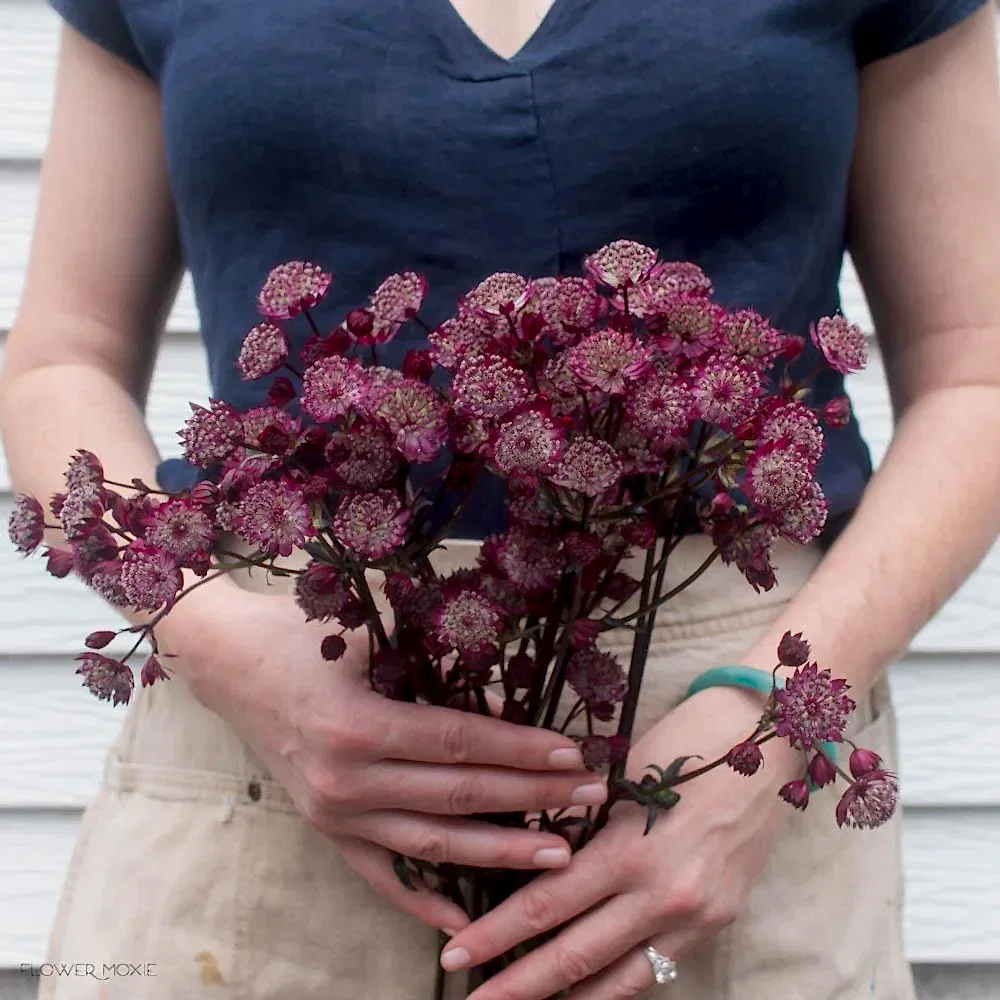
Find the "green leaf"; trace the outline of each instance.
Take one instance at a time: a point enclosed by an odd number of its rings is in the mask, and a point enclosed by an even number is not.
[[[688,760],[693,759],[704,760],[700,755],[688,755],[676,758],[665,771],[657,768],[660,773],[662,782],[669,784],[673,783],[680,773],[681,769]]]

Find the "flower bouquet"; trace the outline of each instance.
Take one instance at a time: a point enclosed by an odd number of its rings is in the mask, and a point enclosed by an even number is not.
[[[240,412],[222,400],[196,407],[180,435],[188,460],[206,474],[192,489],[174,493],[107,480],[98,457],[81,450],[68,465],[65,489],[44,508],[34,497],[20,496],[10,521],[10,537],[24,554],[40,547],[46,527],[61,528],[70,548],[47,548],[48,570],[58,577],[74,572],[113,605],[149,613],[148,624],[121,629],[137,641],[120,660],[100,652],[118,632],[91,633],[77,671],[95,696],[127,704],[135,686],[130,661],[145,641],[152,651],[140,671],[142,686],[165,682],[171,674],[157,648],[156,625],[185,594],[227,572],[248,566],[295,578],[294,596],[306,619],[330,624],[321,651],[334,669],[355,629],[367,633],[371,685],[386,697],[499,715],[512,722],[577,733],[587,768],[609,771],[610,800],[586,811],[490,816],[493,822],[554,830],[581,848],[602,828],[615,801],[634,800],[648,811],[648,826],[680,800],[679,786],[720,765],[752,776],[762,764],[761,743],[783,737],[803,751],[803,773],[779,792],[793,807],[805,808],[812,790],[843,778],[848,784],[836,807],[837,823],[870,828],[886,821],[897,806],[898,783],[873,752],[854,747],[846,772],[823,748],[840,740],[853,703],[844,682],[810,661],[809,644],[787,633],[776,652],[776,664],[796,669],[782,688],[776,681],[755,730],[720,759],[687,769],[688,757],[650,764],[640,781],[625,780],[625,763],[657,611],[719,560],[735,564],[758,592],[776,584],[770,554],[778,537],[805,544],[823,529],[828,507],[814,475],[825,443],[820,423],[843,427],[851,413],[845,397],[817,409],[809,405],[809,379],[794,381],[787,368],[805,349],[805,339],[781,333],[753,309],[727,310],[713,300],[710,280],[691,262],[661,262],[653,249],[623,239],[586,257],[582,276],[530,279],[511,273],[492,274],[463,297],[454,316],[432,329],[419,316],[427,284],[414,272],[391,275],[331,332],[321,330],[314,312],[333,280],[319,265],[294,261],[275,268],[258,295],[262,322],[247,334],[237,364],[245,379],[270,379],[266,405]],[[506,491],[507,529],[485,540],[474,567],[439,575],[430,557],[446,544],[478,479],[488,474]],[[421,877],[478,916],[532,876],[396,858],[396,872],[404,884]],[[865,337],[840,315],[817,322],[810,333],[828,365],[845,374],[866,362]],[[666,587],[670,555],[692,524],[712,540],[711,554],[689,578]],[[408,323],[423,327],[427,349],[411,350],[399,371],[379,364],[379,351]],[[632,644],[627,664],[602,648],[602,634],[627,630]],[[221,550],[222,533],[236,534],[252,551],[244,557]],[[295,549],[308,553],[307,565],[281,564]]]

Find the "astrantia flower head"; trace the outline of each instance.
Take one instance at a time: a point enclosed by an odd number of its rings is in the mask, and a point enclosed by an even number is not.
[[[461,585],[450,587],[446,582],[441,599],[434,616],[435,635],[446,648],[475,653],[484,651],[484,647],[494,647],[499,639],[505,624],[506,617],[502,607],[479,589]]]
[[[763,755],[757,743],[752,740],[747,740],[732,748],[726,756],[726,763],[734,770],[746,776],[753,776],[763,763]]]
[[[805,810],[809,801],[809,788],[806,782],[801,779],[796,779],[783,785],[779,790],[779,796],[795,808],[801,810]]]
[[[155,655],[151,655],[146,660],[141,670],[141,683],[143,687],[148,687],[158,681],[166,681],[168,676]]]
[[[461,310],[458,315],[447,320],[429,334],[427,338],[432,356],[436,364],[450,372],[455,373],[463,360],[482,354],[490,343],[493,327],[492,321],[471,310]]]
[[[394,446],[406,460],[413,462],[428,462],[438,457],[446,447],[449,435],[446,404],[436,389],[416,379],[402,377],[389,381],[379,389],[373,391],[368,411],[372,419],[383,426],[392,438]]]
[[[651,248],[630,240],[617,240],[603,247],[584,259],[584,269],[595,280],[616,289],[622,290],[631,288],[648,279],[657,261],[657,251]]]
[[[193,558],[207,554],[215,539],[215,533],[211,519],[204,507],[192,499],[171,498],[154,510],[144,535],[147,542],[172,556],[179,563],[184,564]]]
[[[777,536],[777,530],[770,524],[764,523],[739,525],[733,530],[716,523],[710,529],[724,563],[735,563],[757,592],[767,591],[774,587],[777,581],[771,559]]]
[[[461,303],[463,307],[487,316],[511,315],[518,312],[528,304],[533,295],[533,286],[531,282],[519,274],[508,272],[501,272],[489,276],[466,295]]]
[[[754,309],[741,309],[726,314],[720,319],[719,330],[723,340],[733,354],[757,367],[765,366],[783,351],[787,339]]]
[[[608,736],[595,735],[591,734],[584,737],[580,742],[580,748],[585,767],[589,770],[596,770],[625,759],[628,755],[629,745],[628,740],[623,736],[618,735]]]
[[[258,309],[271,321],[288,320],[313,307],[324,297],[333,277],[316,264],[300,261],[290,261],[274,268],[268,276],[258,296]]]
[[[405,543],[410,514],[393,491],[384,490],[376,492],[358,494],[345,498],[338,508],[333,520],[332,531],[337,540],[355,555],[372,560],[379,560],[391,554]]]
[[[860,327],[847,321],[841,314],[821,319],[809,329],[814,344],[820,349],[828,364],[835,370],[844,375],[861,371],[868,364],[868,352],[866,338]]]
[[[642,284],[640,291],[642,301],[647,302],[663,301],[664,297],[678,294],[696,294],[706,298],[713,293],[712,283],[706,274],[698,265],[688,261],[662,261],[655,266],[647,281]]]
[[[499,536],[494,536],[484,544],[481,558],[486,565],[493,564],[514,586],[527,595],[536,595],[551,590],[560,579],[565,563],[565,558],[557,543],[548,533],[517,526]]]
[[[822,456],[824,445],[824,437],[820,424],[813,412],[805,405],[797,401],[790,401],[779,406],[765,420],[759,436],[759,441],[763,443],[784,441],[798,448],[809,462],[810,468],[814,469]]]
[[[782,510],[774,521],[780,533],[791,541],[804,544],[820,536],[827,522],[829,507],[828,501],[818,483],[812,482],[808,490],[790,506]]]
[[[26,495],[18,495],[9,519],[8,526],[9,537],[17,550],[24,555],[32,554],[42,542],[44,534],[45,513],[37,498]]]
[[[620,479],[624,471],[621,460],[613,447],[605,441],[590,437],[579,437],[568,446],[555,470],[548,478],[555,484],[589,497],[599,496],[616,484]]]
[[[748,460],[744,489],[751,501],[763,511],[779,513],[793,506],[809,492],[813,483],[811,463],[804,453],[785,439],[780,439],[757,447]]]
[[[875,752],[866,748],[855,748],[851,754],[849,760],[849,767],[853,777],[857,779],[870,772],[882,769],[882,758]]]
[[[319,359],[304,372],[301,396],[301,404],[304,411],[314,419],[321,422],[332,421],[345,415],[363,399],[369,387],[362,366],[355,360],[335,355]]]
[[[462,363],[452,383],[452,393],[456,409],[460,414],[492,420],[497,420],[528,400],[532,393],[526,374],[500,355],[472,357]]]
[[[892,771],[874,770],[863,775],[851,784],[840,799],[836,811],[836,818],[839,826],[847,825],[859,829],[872,829],[887,823],[896,811],[899,800],[899,786],[897,777]]]
[[[304,572],[297,578],[294,591],[296,603],[305,614],[305,620],[327,621],[340,613],[347,602],[350,595],[342,581],[338,570],[332,566],[314,561],[309,563]]]
[[[558,460],[563,449],[565,440],[563,429],[545,412],[539,409],[527,409],[501,425],[493,443],[493,463],[505,475],[549,472]]]
[[[236,364],[245,379],[251,380],[260,378],[275,372],[285,363],[289,352],[289,344],[287,336],[282,329],[270,322],[265,322],[254,327],[247,335],[243,342]]]
[[[164,551],[140,540],[131,543],[125,551],[122,558],[120,582],[130,605],[140,611],[156,611],[165,605],[172,604],[183,585],[181,570],[176,560]]]
[[[542,279],[536,283],[540,311],[546,325],[546,331],[554,344],[570,346],[590,332],[607,310],[607,299],[598,294],[591,281],[585,278],[572,276]]]
[[[128,704],[134,687],[134,680],[131,668],[127,664],[97,652],[86,652],[76,658],[82,663],[75,672],[83,678],[84,686],[100,699],[110,701],[113,705]]]
[[[647,321],[659,348],[667,358],[698,358],[718,349],[721,343],[720,324],[725,314],[722,308],[696,292],[674,293],[657,305],[655,313],[652,306],[646,306]],[[645,289],[640,289],[640,300]]]
[[[179,434],[187,460],[193,465],[208,468],[218,465],[227,459],[243,443],[243,422],[240,413],[232,406],[220,400],[211,400],[209,409],[191,403],[192,414]]]
[[[599,718],[609,718],[613,711],[613,707],[623,700],[628,689],[627,677],[621,665],[613,655],[593,646],[573,653],[566,666],[566,681],[576,693]]]
[[[731,429],[751,419],[756,412],[764,392],[764,387],[759,374],[756,370],[733,358],[715,358],[705,363],[700,369],[692,389],[696,413],[701,419],[727,429]]]
[[[373,322],[370,336],[373,343],[379,344],[386,343],[394,337],[402,325],[418,313],[427,292],[427,283],[425,278],[413,272],[405,272],[391,275],[385,279],[371,295],[370,308]]]
[[[74,568],[80,577],[87,582],[98,565],[117,558],[118,546],[115,538],[102,520],[95,520],[84,527],[77,536],[71,539]]]
[[[236,504],[232,514],[232,528],[243,540],[269,554],[287,556],[316,533],[310,508],[300,488],[291,482],[269,480],[253,484]]]
[[[798,667],[805,665],[808,661],[811,651],[810,643],[802,637],[802,633],[793,633],[786,631],[779,643],[777,651],[779,663],[786,666]]]
[[[393,446],[393,440],[378,428],[356,422],[349,431],[337,431],[332,434],[325,450],[326,460],[337,484],[355,490],[370,490],[382,485],[398,471],[399,457]]]
[[[92,570],[86,578],[87,586],[114,607],[124,608],[129,605],[129,600],[123,587],[121,574],[122,564],[119,560],[113,559],[99,564]]]
[[[685,433],[691,421],[694,404],[690,388],[677,376],[657,374],[639,384],[629,395],[626,402],[626,412],[631,425],[649,437],[662,441],[671,441]]]
[[[104,479],[104,472],[102,464],[95,454],[81,448],[72,458],[64,475],[67,492],[72,493],[79,491],[89,492],[93,489],[100,489]]]
[[[810,663],[797,669],[781,689],[776,692],[774,712],[777,736],[789,739],[793,746],[809,749],[817,742],[842,740],[844,728],[856,704],[845,692],[849,686],[842,678],[833,678],[829,670],[820,670],[816,663]]]
[[[271,406],[251,408],[242,414],[244,439],[246,447],[272,454],[289,454],[293,448],[295,438],[301,433],[302,427],[301,422],[283,409]]]
[[[64,534],[72,541],[81,538],[91,525],[103,516],[104,508],[99,498],[99,492],[96,486],[77,490],[68,495],[61,506],[59,517]]]
[[[624,395],[632,384],[651,370],[652,349],[629,332],[605,329],[590,334],[567,351],[567,366],[584,387],[615,395]]]
[[[831,429],[841,429],[847,426],[850,422],[852,414],[852,407],[851,400],[846,396],[838,396],[826,403],[822,410],[822,418]]]

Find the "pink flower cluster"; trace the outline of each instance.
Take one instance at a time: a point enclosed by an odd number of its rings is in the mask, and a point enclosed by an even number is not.
[[[154,655],[141,672],[144,685],[166,676],[155,657],[155,624],[196,583],[231,566],[252,565],[296,576],[295,598],[307,619],[330,624],[320,653],[339,660],[354,629],[369,629],[372,685],[388,696],[482,711],[488,687],[502,696],[504,718],[566,730],[576,719],[587,761],[621,776],[641,670],[628,669],[600,643],[603,633],[630,625],[640,637],[665,599],[662,569],[682,513],[692,508],[723,561],[734,564],[759,591],[775,585],[772,551],[779,538],[805,543],[823,531],[828,506],[815,477],[824,442],[822,425],[843,426],[851,412],[845,399],[818,408],[786,369],[805,346],[750,309],[729,311],[713,300],[710,279],[692,263],[662,261],[652,248],[621,239],[586,257],[582,276],[531,278],[511,273],[492,274],[461,298],[454,315],[432,328],[420,318],[428,284],[413,271],[392,275],[326,333],[316,311],[331,289],[333,276],[313,262],[293,261],[273,269],[256,298],[263,320],[247,333],[236,363],[245,379],[268,379],[265,403],[244,412],[219,399],[193,409],[180,437],[188,461],[208,471],[207,480],[176,496],[108,481],[96,456],[81,451],[67,470],[65,490],[50,502],[51,524],[38,500],[22,496],[11,517],[10,535],[24,554],[40,547],[46,528],[60,529],[69,547],[47,549],[50,572],[75,572],[113,604],[151,614],[151,624],[129,630],[152,642]],[[809,664],[775,698],[776,731],[807,749],[838,736],[853,705],[830,675]],[[510,528],[484,542],[477,566],[442,578],[429,556],[446,539],[480,475],[488,471],[505,481]],[[100,653],[115,633],[94,633],[79,671],[99,697],[128,702],[133,687],[129,661]],[[818,321],[811,334],[829,365],[843,373],[864,363],[864,336],[840,316]],[[851,766],[857,777],[842,821],[867,826],[891,798],[879,767]],[[378,352],[409,322],[424,327],[427,348],[410,352],[400,370],[381,365]],[[390,635],[376,611],[369,571],[381,571],[395,621]],[[216,559],[225,535],[236,535],[253,554],[223,565]],[[733,750],[732,767],[751,774],[758,751],[753,740]],[[623,572],[625,559],[646,553],[645,579]],[[279,560],[305,548],[311,557],[306,568],[283,567]],[[415,485],[414,466],[431,466],[440,473]]]

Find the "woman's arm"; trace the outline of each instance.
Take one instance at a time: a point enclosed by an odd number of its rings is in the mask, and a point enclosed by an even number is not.
[[[899,55],[873,63],[864,71],[851,205],[851,250],[871,306],[885,364],[897,427],[890,447],[854,518],[805,587],[748,657],[757,664],[772,666],[775,643],[787,626],[808,636],[820,663],[847,678],[859,693],[867,689],[980,562],[1000,531],[1000,244],[1000,111],[995,10],[991,5],[938,38]]]

